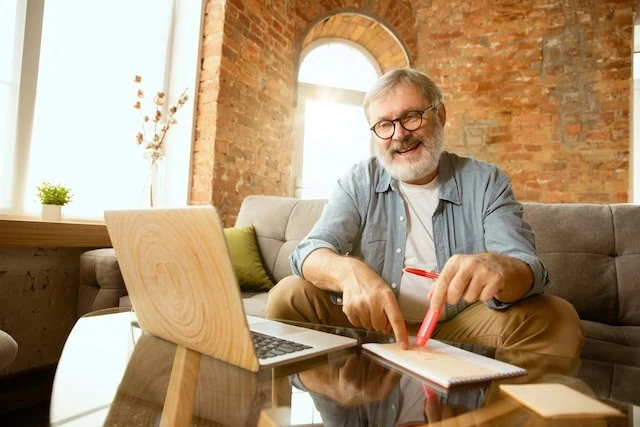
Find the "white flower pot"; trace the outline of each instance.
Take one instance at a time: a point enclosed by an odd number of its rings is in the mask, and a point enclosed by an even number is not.
[[[62,212],[62,205],[50,205],[44,204],[46,205],[42,205],[42,214],[41,216],[43,221],[52,222],[60,222],[62,215],[61,210]]]

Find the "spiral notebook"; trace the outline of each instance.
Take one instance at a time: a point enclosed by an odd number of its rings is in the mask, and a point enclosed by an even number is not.
[[[503,378],[526,375],[528,370],[516,366],[458,348],[433,339],[429,340],[424,348],[415,347],[414,340],[410,341],[411,348],[403,351],[397,343],[380,344],[374,343],[362,344],[363,349],[374,354],[405,370],[409,371],[444,387],[449,387],[454,385],[488,381]]]

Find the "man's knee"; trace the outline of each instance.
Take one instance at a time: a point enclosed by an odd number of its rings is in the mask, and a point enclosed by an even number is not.
[[[265,316],[269,318],[290,320],[303,321],[308,320],[301,318],[305,316],[300,313],[300,299],[307,299],[308,292],[314,292],[318,289],[314,285],[298,276],[287,276],[277,283],[269,292],[265,310]]]
[[[553,335],[553,340],[562,344],[562,356],[575,357],[579,355],[582,348],[584,337],[582,326],[578,315],[574,307],[567,301],[559,297],[551,295],[537,295],[523,300],[513,306],[514,309],[524,311],[524,319],[536,325],[537,330],[544,331],[544,336]]]

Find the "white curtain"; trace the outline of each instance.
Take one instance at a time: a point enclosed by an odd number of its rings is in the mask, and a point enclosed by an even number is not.
[[[1,0],[0,5],[0,211],[7,211],[12,205],[11,191],[13,186],[13,179],[15,167],[13,161],[15,154],[15,139],[18,98],[20,60],[22,53],[21,39],[24,32],[24,26],[25,10],[24,5],[17,0]]]

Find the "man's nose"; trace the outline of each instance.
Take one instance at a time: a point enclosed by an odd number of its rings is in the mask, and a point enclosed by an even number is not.
[[[395,125],[395,131],[393,137],[394,140],[400,141],[404,141],[407,137],[411,135],[411,131],[408,131],[401,125],[399,121],[398,121],[394,123]]]

